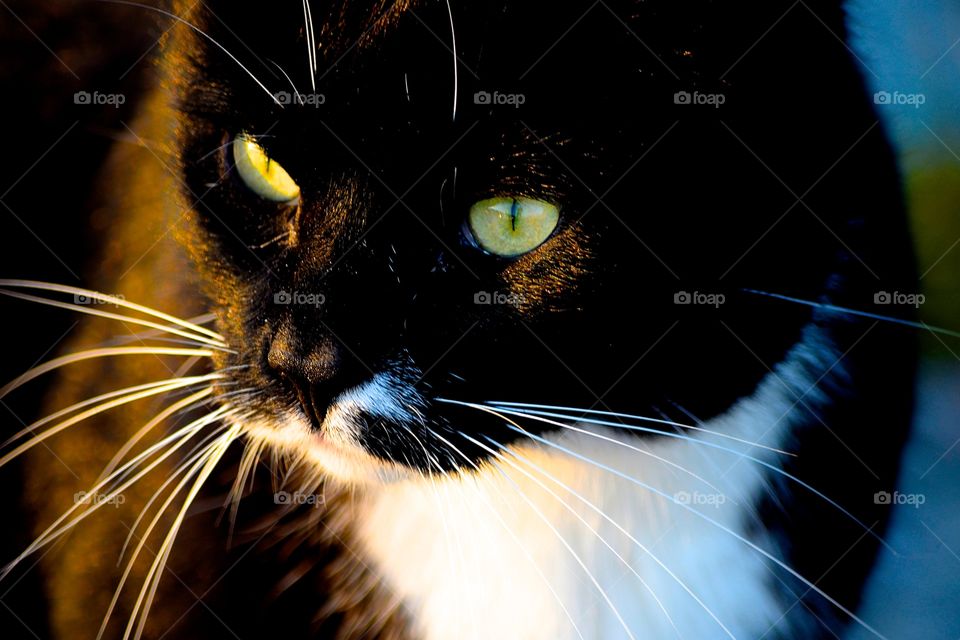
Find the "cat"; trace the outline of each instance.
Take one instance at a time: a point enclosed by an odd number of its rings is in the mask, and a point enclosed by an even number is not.
[[[170,25],[159,57],[164,76],[129,129],[141,146],[119,149],[106,171],[111,185],[104,258],[90,279],[103,293],[26,281],[3,281],[4,292],[34,300],[79,295],[81,312],[139,322],[129,345],[90,355],[81,374],[69,355],[50,395],[50,412],[95,397],[119,407],[67,425],[56,438],[23,431],[25,494],[38,538],[8,570],[41,550],[51,631],[56,637],[516,638],[831,638],[850,623],[874,630],[855,610],[883,534],[911,410],[913,354],[909,307],[877,304],[916,287],[897,168],[845,37],[843,6],[835,0],[757,5],[606,0],[595,3],[382,1],[260,5],[212,0],[152,12]],[[118,325],[95,320],[70,345],[75,351],[108,343]],[[232,501],[230,523],[217,524],[224,496]],[[169,392],[166,406],[137,402]]]

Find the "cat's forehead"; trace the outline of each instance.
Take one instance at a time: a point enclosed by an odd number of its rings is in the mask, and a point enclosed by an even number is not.
[[[600,65],[619,71],[630,70],[655,76],[684,74],[691,60],[690,53],[696,46],[702,18],[711,3],[701,0],[687,4],[688,13],[678,12],[662,1],[611,0],[602,3],[541,1],[455,2],[451,0],[387,0],[356,2],[326,2],[290,0],[271,4],[268,10],[255,10],[245,3],[216,0],[203,3],[183,3],[181,14],[209,37],[195,36],[200,49],[221,56],[225,47],[253,71],[259,69],[270,76],[281,67],[296,84],[335,80],[356,70],[367,77],[403,64],[411,71],[433,74],[452,69],[454,53],[463,78],[486,82],[532,83],[548,75],[553,82],[597,72]]]
[[[226,58],[221,47],[230,51],[250,72],[275,82],[314,89],[342,82],[383,83],[400,73],[442,83],[443,92],[456,67],[461,85],[477,90],[499,91],[521,90],[525,87],[550,86],[564,100],[575,100],[583,91],[612,96],[636,86],[668,91],[714,81],[737,79],[729,73],[749,51],[753,58],[784,53],[764,50],[775,40],[762,37],[771,24],[777,24],[779,42],[793,41],[805,48],[832,41],[831,29],[842,29],[843,15],[838,0],[810,0],[808,12],[793,11],[787,0],[772,0],[756,7],[703,0],[679,3],[674,0],[607,0],[600,2],[556,2],[543,0],[464,2],[449,0],[386,0],[329,2],[289,0],[258,6],[227,0],[213,0],[203,3],[180,2],[180,14],[198,27],[207,37],[190,32],[209,74],[223,74],[219,81],[242,77],[246,71]]]

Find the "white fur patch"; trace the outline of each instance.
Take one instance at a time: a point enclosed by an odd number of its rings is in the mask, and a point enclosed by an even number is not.
[[[663,497],[605,470],[545,445],[528,442],[511,450],[518,457],[484,466],[480,473],[442,480],[411,479],[369,490],[355,519],[363,554],[403,601],[423,640],[514,638],[538,640],[645,638],[725,638],[720,622],[737,638],[757,637],[779,618],[783,610],[771,587],[775,580],[762,556],[728,533]],[[744,537],[770,471],[737,455],[743,452],[775,464],[780,454],[700,432],[690,432],[690,438],[732,449],[734,453],[672,438],[640,439],[625,432],[581,424],[584,429],[650,452],[650,456],[589,435],[566,431],[549,435],[548,440],[673,497]],[[823,400],[804,371],[803,361],[824,372],[835,362],[835,352],[809,327],[801,341],[752,394],[703,427],[771,447],[788,447],[795,394],[807,393],[804,402],[814,408]],[[574,496],[567,487],[606,513],[609,521]],[[750,539],[778,556],[767,539]]]

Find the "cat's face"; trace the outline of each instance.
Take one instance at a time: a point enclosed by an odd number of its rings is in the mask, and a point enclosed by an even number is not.
[[[212,2],[210,9],[181,12],[237,57],[246,69],[206,38],[185,30],[181,37],[195,38],[197,55],[177,60],[175,75],[181,99],[181,158],[194,232],[188,241],[214,297],[222,331],[235,353],[221,357],[238,386],[248,388],[258,436],[309,450],[329,472],[349,480],[468,468],[487,453],[479,443],[514,441],[520,435],[492,414],[448,402],[515,401],[691,419],[713,417],[752,389],[796,339],[809,313],[789,306],[773,306],[740,294],[742,286],[812,297],[824,287],[840,245],[824,226],[843,236],[852,211],[837,173],[805,196],[825,226],[809,217],[796,200],[862,132],[849,129],[862,110],[854,72],[818,82],[816,69],[841,52],[822,25],[783,33],[739,59],[784,6],[716,8],[711,2],[619,2],[590,4],[541,2],[431,3],[314,3],[308,20],[297,2],[249,8],[242,3]],[[837,94],[837,102],[801,99],[804,87]],[[782,123],[778,140],[758,132],[772,119]],[[523,427],[536,434],[553,427],[529,421]]]

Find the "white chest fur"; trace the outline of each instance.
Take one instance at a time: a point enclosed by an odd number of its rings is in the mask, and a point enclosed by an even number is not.
[[[629,434],[579,424],[583,429],[633,446],[645,453],[593,436],[568,431],[552,434],[548,439],[597,465],[545,445],[527,444],[475,474],[458,479],[409,481],[376,490],[358,515],[359,538],[364,554],[405,606],[424,640],[515,638],[538,640],[645,638],[721,638],[758,636],[775,623],[784,611],[770,584],[775,581],[764,558],[729,532],[740,534],[776,554],[768,540],[754,538],[747,532],[770,471],[738,454],[745,453],[776,465],[779,454],[701,432],[689,433],[696,442],[664,437],[643,441]],[[790,409],[799,394],[808,393],[804,402],[813,406],[822,400],[803,371],[802,360],[822,370],[834,363],[829,351],[811,332],[756,390],[703,428],[770,447],[782,447],[792,426]]]

